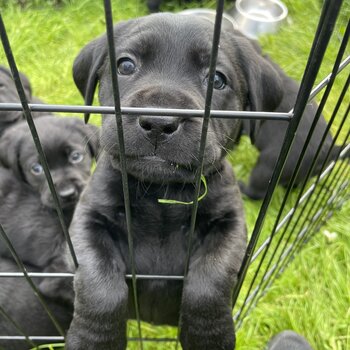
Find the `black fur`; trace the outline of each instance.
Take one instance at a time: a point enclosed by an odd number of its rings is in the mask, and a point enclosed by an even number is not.
[[[60,335],[49,317],[28,283],[24,278],[1,278],[0,297],[0,305],[5,311],[21,328],[25,334],[33,336],[56,336]],[[44,295],[45,302],[63,329],[67,330],[71,321],[73,313],[73,305],[60,297],[59,290],[57,295],[49,297]],[[0,340],[0,350],[27,350],[33,347],[25,341],[21,340]],[[23,335],[10,323],[2,316],[0,318],[0,335],[13,336]],[[0,272],[15,272],[19,271],[15,262],[10,259],[0,258]],[[37,287],[46,282],[50,283],[53,279],[37,278],[32,278]],[[42,272],[42,270],[27,266],[31,272]],[[35,344],[49,343],[47,341],[37,341],[36,339]],[[66,288],[71,288],[67,282]]]
[[[16,88],[10,70],[5,67],[0,65],[0,103],[18,103],[20,102]],[[8,127],[19,121],[24,120],[24,115],[23,111],[0,111],[0,137],[4,130]],[[27,77],[22,73],[20,73],[20,77],[26,96],[28,103],[44,103],[37,98],[32,96],[32,90],[31,85]],[[51,114],[47,112],[32,112],[32,117],[37,117]]]
[[[200,201],[188,275],[181,300],[182,281],[141,281],[137,283],[141,318],[157,324],[176,324],[181,310],[181,343],[184,350],[222,349],[233,350],[235,338],[231,312],[231,294],[245,250],[246,238],[244,218],[240,194],[230,166],[224,159],[227,147],[236,140],[240,124],[238,120],[216,119],[210,121],[203,171],[208,183],[208,194]],[[119,155],[114,115],[104,115],[102,125],[101,141],[104,152],[75,212],[71,227],[72,239],[78,255],[79,265],[75,277],[75,311],[65,347],[69,350],[90,349],[126,349],[126,319],[135,317],[131,286],[124,276],[131,271],[128,248]],[[140,115],[136,117],[123,116],[124,133],[132,217],[136,272],[143,274],[183,274],[192,206],[160,204],[157,199],[164,198],[192,201],[194,193],[193,179],[197,163],[202,120],[197,118],[149,117]],[[205,102],[206,88],[213,24],[204,19],[181,15],[159,14],[119,23],[115,28],[116,50],[122,106],[203,109]],[[275,109],[281,98],[281,81],[272,66],[258,55],[249,41],[240,36],[224,32],[221,39],[217,70],[226,77],[226,87],[214,91],[212,109],[245,110]],[[102,36],[88,44],[75,60],[73,72],[75,81],[87,104],[91,104],[95,88],[99,83],[99,100],[102,105],[113,105],[112,89],[106,42],[106,37]],[[136,70],[126,76],[123,64],[126,58],[135,62]]]
[[[240,182],[240,188],[243,193],[253,199],[260,199],[264,198],[270,180],[283,143],[286,131],[288,126],[288,122],[267,120],[258,122],[247,122],[243,123],[243,131],[250,135],[252,142],[260,153],[256,164],[251,172],[248,185]],[[296,133],[293,145],[292,145],[279,181],[281,185],[287,187],[290,181],[315,116],[318,106],[315,102],[309,102],[306,107]],[[296,176],[295,185],[300,184],[306,177],[316,153],[324,133],[327,127],[327,123],[322,115],[321,115],[309,143],[297,177]],[[294,106],[299,89],[299,84],[285,74],[283,70],[266,56],[263,58],[275,67],[283,83],[283,98],[281,102],[275,110],[275,112],[289,112]],[[330,148],[333,139],[330,132],[328,132],[325,140],[312,172],[312,176],[318,174]],[[335,146],[332,150],[329,158],[329,162],[335,160],[341,150],[341,146]],[[255,44],[256,51],[262,55],[260,48]]]
[[[65,240],[46,180],[43,172],[37,175],[32,174],[32,165],[40,163],[27,123],[22,121],[6,130],[0,140],[0,222],[28,271],[53,272],[63,272],[68,270],[63,257]],[[92,159],[96,155],[98,147],[98,128],[91,126],[85,126],[81,119],[73,118],[42,117],[34,121],[48,162],[53,181],[59,197],[67,226],[69,225],[79,196],[89,177]],[[0,290],[0,305],[7,308],[24,329],[28,329],[30,335],[54,335],[52,325],[45,317],[26,281],[15,279],[0,280],[6,287]],[[58,278],[54,279],[43,278],[38,281],[38,287],[45,297],[52,302],[59,316],[64,319],[66,329],[72,312],[72,303],[73,293],[70,281]],[[10,252],[2,239],[0,239],[0,271],[16,271],[15,267],[7,270],[6,266],[15,266]],[[26,343],[1,342],[0,344],[12,349],[26,349]],[[5,320],[0,318],[0,329],[3,336],[9,329]],[[79,153],[82,158],[79,162],[72,163],[73,150],[76,158]],[[12,295],[18,288],[18,295]],[[62,307],[57,300],[61,300]],[[63,301],[69,305],[64,306]]]

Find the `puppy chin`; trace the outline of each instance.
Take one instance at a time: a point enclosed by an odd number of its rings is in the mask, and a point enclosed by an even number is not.
[[[68,201],[66,200],[59,199],[60,205],[63,210],[70,210],[74,209],[78,201],[79,197],[79,195],[76,199]],[[49,196],[42,196],[41,199],[43,206],[47,207],[47,208],[55,210],[56,208],[55,204],[51,195],[51,192]]]
[[[164,160],[156,156],[149,156],[147,157],[134,158],[128,157],[126,159],[126,169],[127,173],[142,181],[147,181],[147,182],[164,184],[165,183],[193,183],[195,180],[195,173],[196,167],[187,166],[187,167]],[[120,157],[119,156],[111,156],[111,163],[114,168],[121,171]]]

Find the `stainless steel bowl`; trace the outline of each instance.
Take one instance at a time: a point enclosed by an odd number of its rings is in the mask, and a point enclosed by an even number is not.
[[[215,23],[215,21],[216,11],[214,10],[196,8],[198,9],[190,9],[179,12],[179,14],[184,15],[190,15],[199,16],[208,20],[213,23]],[[229,15],[224,13],[223,15],[222,26],[225,30],[228,30],[237,29],[237,26],[233,18]]]
[[[277,0],[236,0],[235,6],[230,12],[239,30],[248,37],[255,40],[259,35],[267,33],[275,33],[288,15],[288,9],[281,1]]]

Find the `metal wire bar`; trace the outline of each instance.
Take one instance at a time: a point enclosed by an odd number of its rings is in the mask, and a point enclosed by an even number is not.
[[[22,106],[24,114],[30,130],[39,156],[40,162],[44,170],[45,176],[49,186],[50,192],[53,198],[54,204],[59,220],[62,230],[67,242],[75,267],[77,267],[78,263],[70,237],[64,217],[64,216],[50,172],[47,160],[40,141],[28,104],[24,90],[17,67],[8,38],[2,17],[0,12],[0,35],[4,50],[13,76],[14,81]]]
[[[178,116],[186,118],[203,118],[205,111],[198,109],[182,109],[166,108],[144,107],[120,107],[121,113],[126,116],[132,116],[136,117],[140,115],[171,117]],[[217,110],[211,110],[211,117],[227,119],[259,119],[289,121],[292,117],[293,113],[279,112],[264,112]],[[46,112],[62,112],[81,113],[112,114],[115,112],[115,108],[111,106],[92,106],[70,105],[33,104],[28,104],[31,111]],[[11,111],[22,111],[24,107],[19,103],[12,103],[0,103],[0,110]]]
[[[279,276],[279,272],[286,266],[280,266],[282,264],[275,263],[266,274],[262,279],[261,283],[250,293],[248,299],[247,297],[247,302],[249,302],[254,298],[255,298],[259,291],[262,290],[262,292],[259,298],[254,300],[256,301],[250,305],[246,312],[246,315],[255,307],[257,303],[270,287],[274,283],[268,280],[272,275],[273,281]],[[282,249],[280,257],[277,261],[282,261],[279,259],[286,259],[290,256],[294,256],[293,250],[295,243],[303,238],[307,232],[315,231],[308,228],[310,227],[304,227],[298,234],[294,243],[290,244],[288,248],[286,247]],[[327,205],[322,208],[321,211],[317,211],[311,219],[310,223],[317,223],[317,221],[321,216],[321,214],[327,210],[327,206],[330,205],[336,199],[338,194],[342,194],[344,189],[348,186],[349,182],[345,181],[339,188],[337,195],[332,195],[327,201]],[[244,317],[239,318],[241,314],[240,310],[233,316],[234,321],[240,320],[239,321],[236,326],[236,329],[239,329],[242,324]],[[273,271],[274,273],[279,266],[281,268],[273,277]],[[266,281],[268,282],[264,288],[261,287],[262,283]],[[344,166],[344,171],[346,168]]]
[[[280,268],[275,275],[271,278],[269,282],[265,288],[265,290],[269,288],[274,282],[279,275],[284,271],[286,267],[291,261],[295,255],[297,250],[302,248],[301,247],[317,232],[317,228],[323,224],[319,224],[315,230],[309,228],[311,226],[305,227],[305,231],[310,233],[306,236],[302,242],[297,242],[288,252],[289,254],[282,257],[283,259],[281,265],[280,263]],[[345,187],[349,185],[348,181],[339,186],[338,194],[343,195]],[[317,216],[317,218],[322,219],[321,213],[327,209],[324,205],[322,209],[318,209],[314,217]],[[328,205],[333,203],[335,199],[338,199],[337,195],[332,195],[329,200],[325,203]],[[343,171],[338,178],[338,183],[344,174],[347,167],[343,166]],[[329,211],[327,217],[328,220],[329,214],[334,213],[331,211]],[[310,224],[315,224],[314,219]],[[347,175],[350,173],[347,171]],[[345,195],[342,196],[345,198]]]
[[[322,80],[311,92],[310,94],[309,101],[310,101],[327,85],[331,79],[332,73],[330,73],[327,77]],[[350,54],[349,56],[345,58],[339,66],[337,73],[338,74],[346,68],[350,62]]]
[[[175,342],[177,338],[144,338],[130,337],[129,336],[128,341],[134,341],[141,342],[139,341],[148,342]],[[35,341],[33,340],[40,341],[64,341],[64,337],[62,336],[28,336],[29,341]],[[0,336],[0,340],[25,340],[27,336]],[[30,342],[31,346],[33,346],[32,342],[31,344]],[[34,347],[36,346],[34,343]]]
[[[14,326],[19,333],[23,335],[25,341],[32,347],[36,347],[36,345],[25,333],[14,319],[10,317],[7,313],[2,307],[0,304],[0,313],[8,322]],[[11,337],[10,335],[9,337]],[[1,336],[0,338],[1,340]]]
[[[325,181],[321,186],[319,190],[320,195],[316,197],[315,201],[312,206],[309,207],[309,209],[304,217],[304,219],[301,225],[305,225],[306,221],[307,221],[309,216],[314,214],[312,214],[312,212],[314,213],[319,211],[321,206],[323,206],[325,198],[327,195],[327,191],[323,191],[325,186],[327,182]],[[339,167],[331,180],[331,185],[326,187],[332,188],[336,188],[338,184],[344,176],[344,174],[349,166],[344,162],[343,167]],[[344,142],[344,143],[349,140],[350,132],[350,130],[349,130],[346,138]],[[300,214],[297,220],[298,221],[303,218]],[[347,116],[349,113],[349,107],[346,113]],[[293,233],[293,229],[294,230],[296,225],[295,224],[291,232]],[[319,179],[316,180],[319,181]]]
[[[195,182],[194,197],[192,206],[190,226],[187,244],[187,252],[185,261],[184,276],[185,280],[183,286],[184,289],[189,268],[192,245],[194,233],[198,208],[198,201],[201,184],[201,177],[203,170],[204,159],[206,142],[211,111],[211,107],[214,85],[214,78],[216,71],[216,65],[219,45],[221,30],[221,25],[224,7],[224,0],[218,0],[216,7],[216,15],[214,24],[214,28],[209,66],[208,83],[206,94],[204,114],[203,118],[199,150],[198,161],[198,167],[195,176]],[[176,350],[178,349],[179,340],[181,329],[181,310],[180,312],[177,335],[177,339],[175,347]]]
[[[274,190],[281,175],[281,172],[284,165],[293,141],[295,133],[307,103],[308,99],[310,93],[327,47],[334,27],[334,24],[339,13],[342,1],[338,0],[332,1],[332,6],[330,0],[327,0],[324,5],[313,45],[311,50],[306,68],[297,97],[294,110],[294,116],[289,124],[284,142],[279,156],[264,199],[250,240],[247,249],[239,274],[237,283],[233,293],[233,305],[235,305],[249,266],[250,261],[260,235],[265,218],[267,210],[270,204]]]
[[[349,112],[349,107],[346,113],[345,113],[341,123],[335,136],[332,144],[321,167],[321,171],[312,187],[311,196],[318,186],[317,186],[321,179],[325,165],[326,165],[330,155],[332,149],[341,131],[346,119]],[[289,219],[288,223],[285,227],[283,233],[281,234],[277,244],[274,249],[267,265],[265,269],[265,272],[259,284],[260,288],[263,294],[264,288],[261,283],[266,280],[265,277],[269,268],[272,263],[275,256],[282,242],[293,217],[291,216]],[[299,212],[299,216],[294,222],[294,224],[291,229],[282,249],[277,261],[281,261],[282,255],[286,248],[290,240],[297,225],[305,212],[308,202],[306,202],[303,207]],[[247,307],[247,311],[242,318],[244,318],[248,313],[251,307],[254,302],[254,298],[249,298],[251,300],[248,306],[248,299],[251,290],[253,286],[261,265],[261,263],[254,276],[254,278],[250,285],[246,298],[241,308],[239,313],[242,314],[245,307]],[[329,127],[331,125],[338,110],[341,102],[347,90],[347,86],[349,85],[349,79],[345,85],[342,94],[343,96],[339,98],[338,102],[331,119],[329,123]],[[308,179],[307,175],[306,178],[299,193],[293,213],[295,213],[298,206],[300,202],[300,199]],[[313,205],[309,206],[310,210],[308,212],[305,216],[305,218],[311,217],[310,213],[311,208],[315,208],[315,204],[320,197],[316,197]],[[320,192],[322,191],[326,181],[321,185]],[[306,218],[301,226],[303,228]],[[314,158],[317,159],[317,152]],[[343,146],[346,144],[344,142]],[[311,167],[314,165],[312,163]]]
[[[63,336],[64,336],[64,332],[61,326],[52,313],[41,294],[32,280],[28,275],[28,274],[25,267],[14,248],[6,233],[3,228],[1,224],[0,225],[0,234],[11,253],[17,265],[22,272],[23,272],[26,279],[31,288],[48,315],[58,332]]]
[[[271,234],[259,247],[254,254],[251,260],[250,264],[252,264],[264,250],[271,239]],[[290,210],[280,222],[277,227],[276,230],[276,234],[283,227],[291,216],[295,212],[296,208],[294,207],[293,206]],[[302,196],[300,200],[296,203],[299,205],[303,203],[313,192],[312,192],[316,185],[314,182]],[[322,173],[320,177],[321,181],[334,167],[336,163],[335,161],[332,161],[328,166]],[[0,272],[0,276],[1,278],[1,274]],[[342,159],[342,157],[339,158]]]
[[[145,107],[121,107],[121,111],[123,115],[138,116],[141,112],[143,115],[152,116],[150,115],[167,117],[176,116],[180,116],[186,118],[203,117],[205,110],[179,109]],[[33,104],[29,103],[28,106],[31,111],[40,112],[53,112],[82,113],[109,114],[114,113],[115,109],[113,106],[93,106],[63,105],[41,104]],[[292,110],[288,113],[276,112],[235,111],[211,110],[211,118],[253,119],[262,120],[281,120],[290,121],[293,115]],[[308,101],[311,101],[329,82],[331,76],[331,72],[327,77],[322,80],[311,92]],[[0,110],[13,111],[22,111],[24,107],[19,103],[0,103]],[[343,60],[338,69],[337,74],[341,73],[350,63],[350,55],[347,58]]]
[[[283,261],[282,261],[280,270],[277,273],[270,281],[267,287],[270,287],[281,272],[284,271],[285,267],[288,265],[295,254],[298,247],[293,247],[293,250],[286,256],[285,256]],[[340,192],[340,197],[343,193],[343,198],[347,197],[346,196],[343,191],[345,187],[349,185],[349,181],[348,181],[344,183],[339,187],[338,195]],[[328,205],[334,202],[334,200],[338,198],[336,195],[332,195],[328,201],[325,203]],[[349,171],[345,172],[347,168],[343,166],[343,171],[338,178],[338,183],[344,174],[344,172],[347,176],[349,175]],[[309,230],[310,226],[305,229],[310,233],[311,236],[314,235],[317,230]],[[308,239],[308,237],[306,237],[304,241],[299,244],[299,248],[300,247],[304,244],[305,244]],[[316,215],[321,212],[319,210],[324,211],[326,207],[317,210]],[[344,201],[339,200],[340,204],[344,202]],[[332,211],[328,212],[332,214]],[[312,225],[315,222],[311,222]],[[319,214],[318,216],[322,218]],[[320,225],[316,226],[319,227]],[[314,231],[314,233],[311,232]]]
[[[273,277],[272,274],[276,269],[276,268],[283,264],[287,253],[291,251],[295,242],[288,248],[286,248],[292,236],[297,223],[298,223],[307,204],[299,211],[300,215],[296,220],[293,228],[290,232],[286,240],[278,258],[276,259],[277,263],[273,269],[268,270],[282,240],[283,235],[281,235],[280,239],[266,268],[265,267],[265,272],[258,285],[250,295],[246,299],[244,302],[245,307],[249,303],[248,308],[241,318],[240,315],[242,314],[243,308],[242,308],[236,313],[235,317],[243,320],[261,297],[265,294],[265,292],[271,284],[269,280]],[[325,202],[328,204],[320,209],[321,203],[324,203],[323,200],[327,193],[325,190],[321,201],[319,196],[315,196],[314,203],[308,208],[314,208],[318,200],[319,204],[314,214],[310,214],[310,210],[305,216],[305,221],[299,226],[304,227],[306,220],[311,217],[311,223],[316,222],[316,220],[327,208],[330,202],[330,199],[334,200],[337,197],[334,195]],[[344,162],[343,167],[343,171],[340,176],[338,176],[339,181],[343,178],[343,174],[348,167]],[[340,188],[339,194],[343,192],[343,186],[332,185],[331,188]],[[330,172],[320,189],[321,193],[324,185],[326,183],[331,174]],[[341,168],[339,167],[334,176],[335,179]],[[344,122],[349,112],[349,109],[343,120]],[[302,230],[310,230],[310,227],[307,227]],[[349,131],[346,139],[347,141],[349,138]],[[316,181],[320,182],[320,176]],[[300,235],[299,233],[296,237],[297,240]],[[258,296],[259,291],[261,291],[261,295]],[[338,130],[340,133],[342,126]],[[266,281],[265,285],[262,284]],[[348,182],[344,183],[348,185]]]
[[[62,336],[28,336],[29,340],[34,341],[34,340],[39,341],[43,340],[52,341],[64,341],[64,337]],[[25,340],[25,336],[0,336],[0,340]]]
[[[283,248],[282,247],[282,252],[283,252],[291,237],[295,229],[302,218],[304,214],[304,220],[300,227],[303,227],[308,217],[314,216],[313,215],[311,210],[315,208],[314,213],[317,212],[324,200],[328,192],[324,190],[325,185],[326,185],[328,180],[331,175],[329,172],[327,179],[323,183],[319,189],[318,185],[321,179],[321,175],[319,174],[316,179],[314,188],[312,192],[313,194],[317,187],[322,196],[316,196],[313,205],[310,206],[305,216],[305,213],[307,202],[299,212],[299,216],[295,221]],[[333,140],[333,144],[337,139],[349,113],[349,106],[344,115],[343,119]],[[329,151],[323,164],[321,170],[322,171],[329,157],[330,151]],[[343,148],[345,146],[350,134],[350,130],[349,130],[343,144]],[[341,167],[339,167],[336,171],[332,180],[336,179]],[[345,161],[343,165],[344,170],[343,172],[347,169],[347,165]],[[335,188],[338,186],[332,184],[329,188]],[[349,150],[350,146],[348,144],[348,148],[344,150],[345,152]],[[338,183],[342,178],[340,175]],[[277,260],[280,261],[281,255]],[[318,201],[318,206],[316,205]],[[338,157],[340,158],[340,154]]]
[[[183,280],[184,278],[183,276],[177,275],[149,275],[135,274],[136,279],[145,280]],[[32,277],[51,278],[73,278],[75,274],[73,273],[54,273],[34,272],[27,272],[28,276]],[[24,274],[20,272],[0,272],[0,278],[15,278],[24,277]],[[125,277],[127,279],[132,279],[132,275],[130,274],[126,274]]]
[[[334,83],[336,76],[349,36],[350,28],[350,24],[349,24],[346,31],[334,64],[333,71],[325,92],[320,103],[298,160],[290,180],[272,230],[271,238],[268,242],[254,275],[247,292],[246,297],[241,308],[241,314],[247,305],[247,299],[249,294],[252,289],[257,278],[260,272],[260,270],[269,250],[269,248],[277,231],[277,227],[290,194],[294,186],[295,181],[299,173],[300,168],[314,131],[317,125],[323,109]],[[295,204],[293,214],[289,216],[288,222],[283,232],[280,237],[267,265],[263,279],[273,260],[281,243],[298,206],[307,182],[311,176],[317,160],[325,141],[331,126],[333,123],[339,108],[342,102],[348,87],[350,81],[350,77],[349,77],[330,120],[328,123],[311,164],[303,182],[303,184]],[[325,166],[335,142],[333,138],[333,143],[323,164]],[[300,211],[301,216],[303,211]],[[255,302],[253,298],[252,303]],[[306,202],[305,207],[308,202]],[[322,167],[321,174],[323,169]]]
[[[128,179],[126,168],[125,148],[122,115],[120,101],[118,78],[116,66],[116,59],[114,37],[113,22],[112,9],[110,0],[104,0],[104,6],[106,25],[108,47],[113,93],[115,109],[115,116],[117,127],[117,135],[120,152],[120,160],[123,192],[124,196],[124,202],[129,252],[129,257],[130,261],[132,278],[133,296],[135,311],[138,327],[139,338],[142,339],[141,323],[138,303],[136,274],[133,243],[132,226]],[[142,341],[139,342],[141,350],[143,349],[143,344]]]

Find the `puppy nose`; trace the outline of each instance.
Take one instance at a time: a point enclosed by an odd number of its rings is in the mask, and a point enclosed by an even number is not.
[[[67,201],[68,200],[72,200],[78,197],[78,192],[75,186],[71,184],[68,185],[62,186],[62,187],[58,189],[58,194],[60,197],[62,199]]]
[[[173,117],[160,117],[144,116],[140,116],[139,119],[139,124],[142,130],[142,132],[146,134],[149,139],[165,140],[166,139],[178,130],[180,122],[179,123],[179,118]]]

